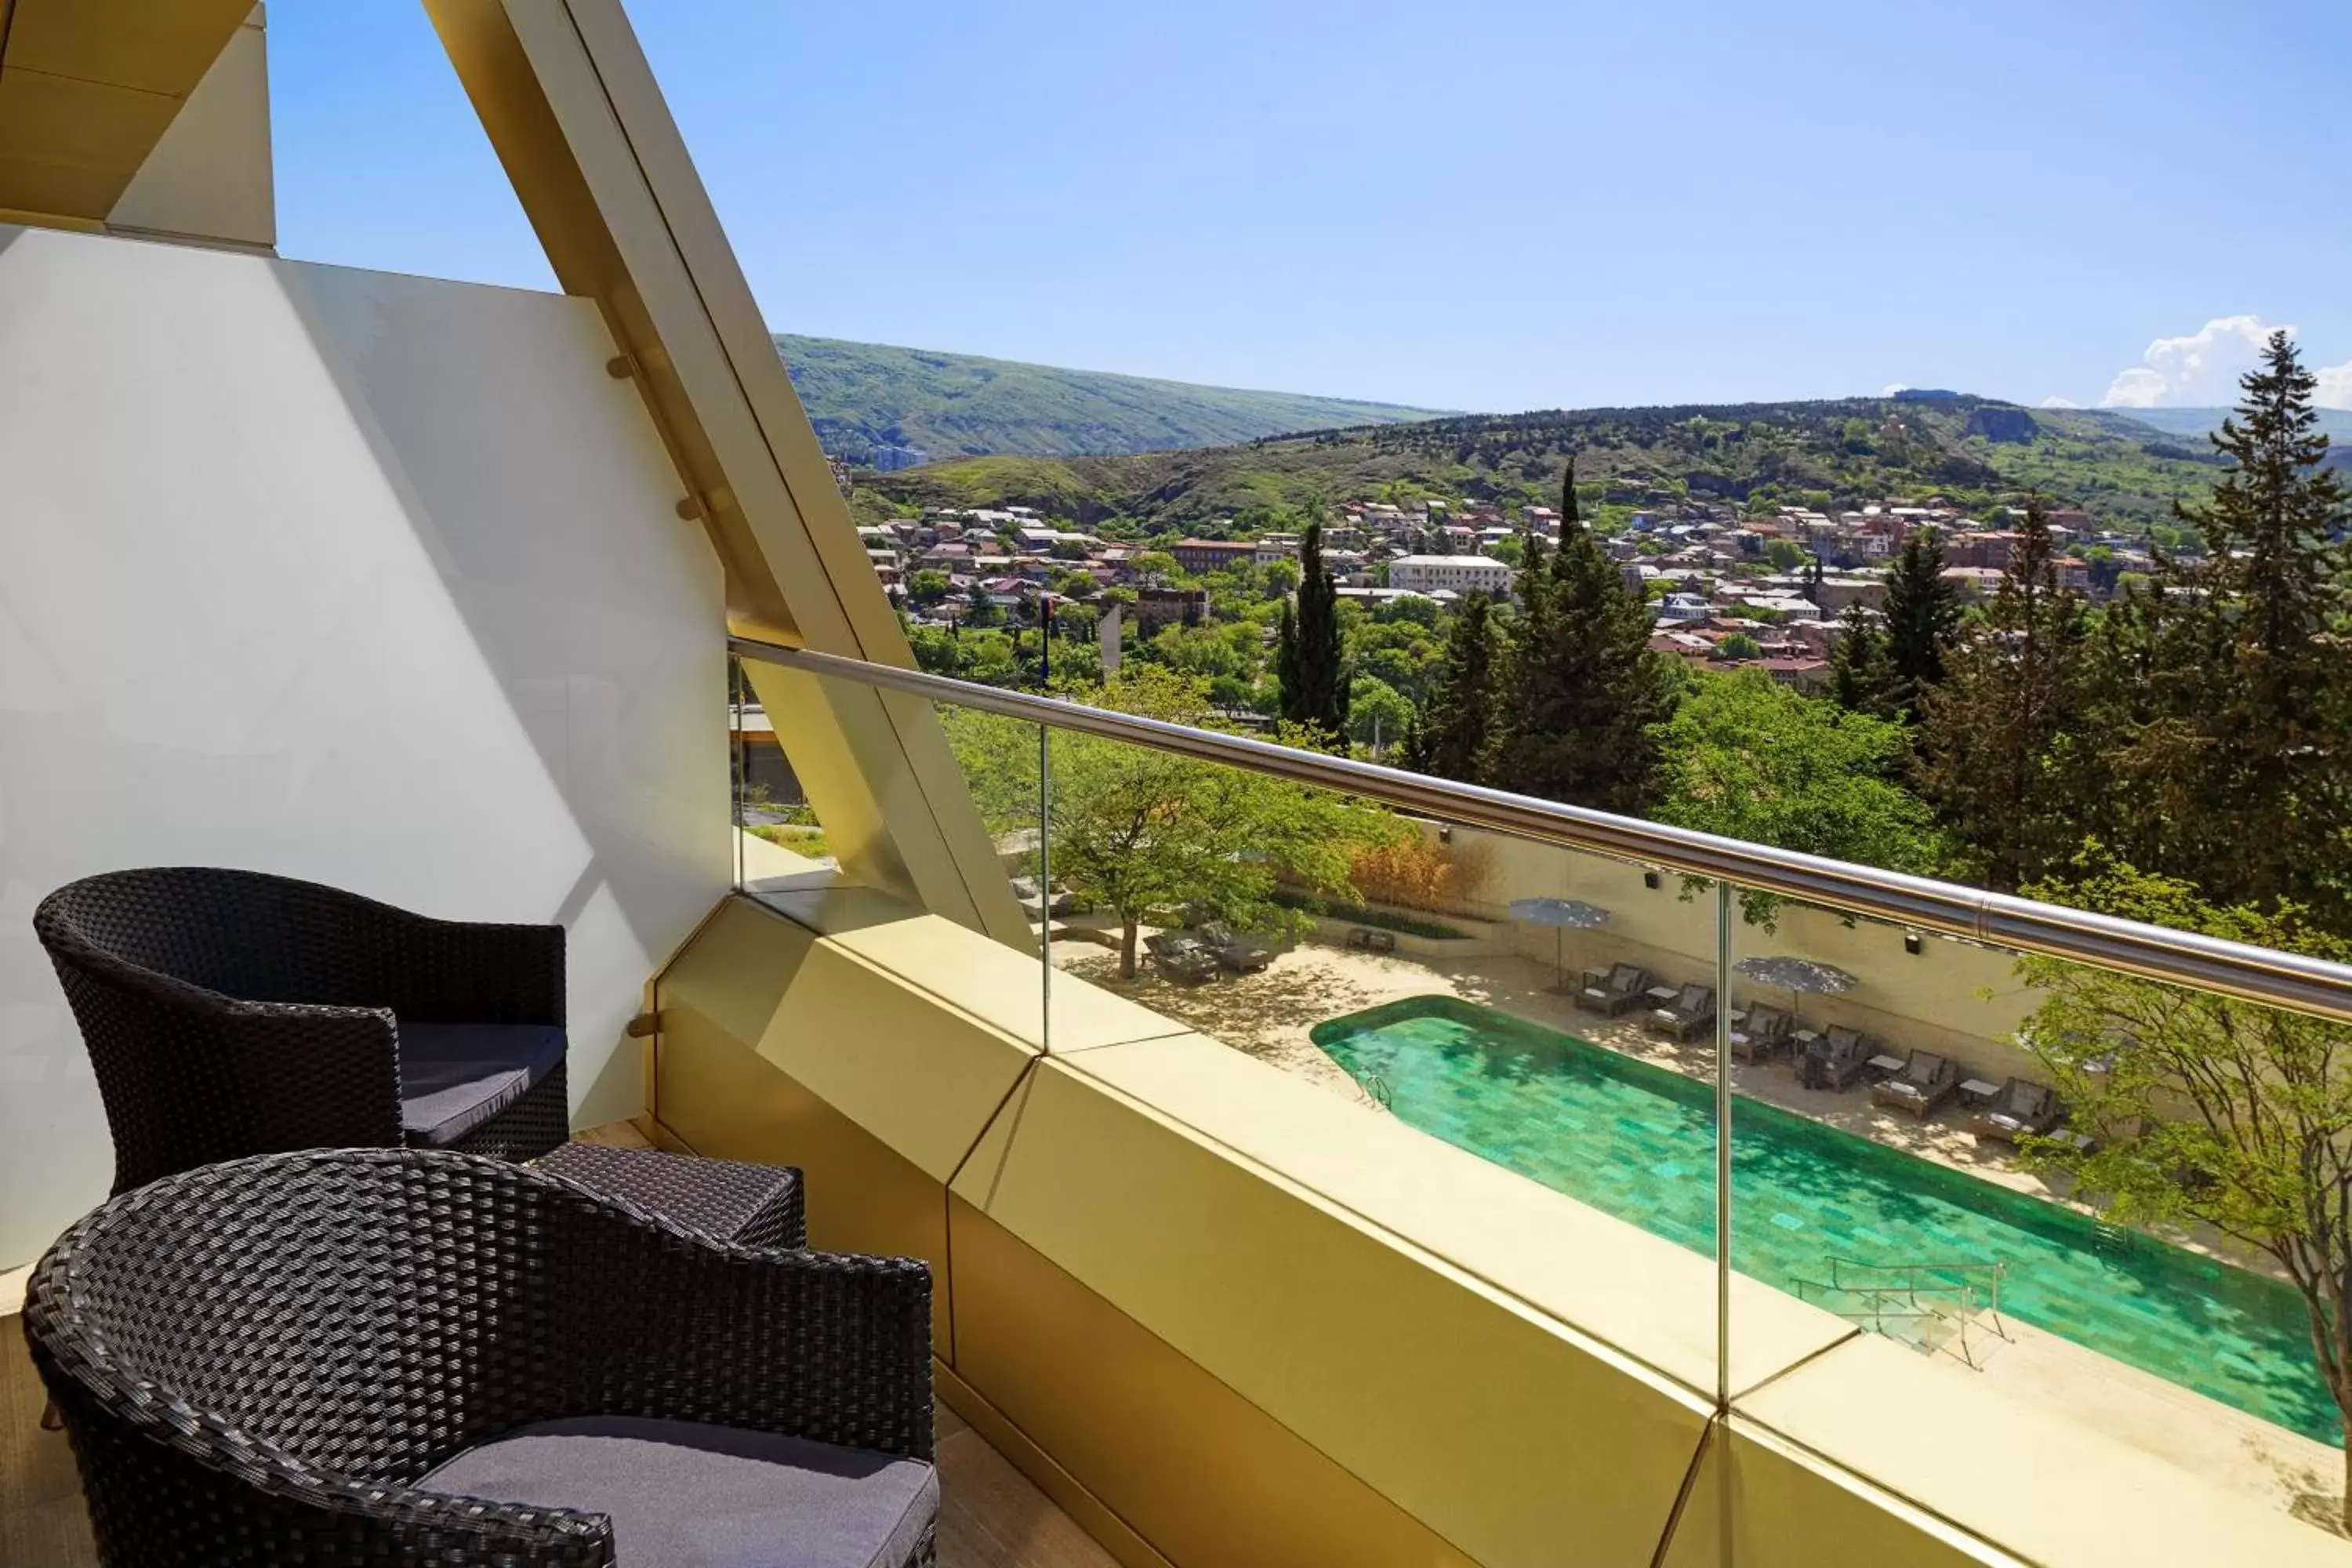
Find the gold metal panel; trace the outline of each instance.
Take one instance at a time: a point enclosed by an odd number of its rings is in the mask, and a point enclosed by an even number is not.
[[[5,21],[5,65],[177,98],[191,92],[238,26],[254,8],[253,0],[16,0],[15,7],[0,6]]]
[[[1656,1546],[1706,1421],[1706,1405],[1687,1389],[1455,1270],[1430,1254],[1332,1205],[1275,1166],[1260,1165],[1086,1075],[1087,1054],[1039,1061],[1009,1110],[1011,1131],[967,1163],[953,1190],[1023,1242],[1375,1489],[1486,1564],[1549,1564],[1566,1538],[1588,1542],[1594,1561],[1643,1560]]]
[[[181,107],[179,99],[8,67],[0,67],[0,159],[36,165],[56,165],[119,174],[125,184]]]
[[[2345,1563],[2343,1542],[2101,1430],[1928,1360],[1883,1337],[1864,1333],[1738,1401],[1752,1428],[1818,1455],[1927,1513],[1964,1523],[1969,1531],[2029,1562],[2059,1563],[2201,1564],[2257,1562],[2270,1568]]]
[[[2018,1560],[1853,1477],[1736,1419],[1715,1428],[1661,1568],[1902,1568],[2022,1567]]]
[[[745,1044],[938,1181],[945,1181],[979,1138],[1036,1048],[742,897],[730,898],[660,981],[665,1063],[677,1049],[680,1024],[698,1015],[717,1033]],[[937,916],[917,916],[943,967],[978,952],[992,962],[1003,984],[1035,986],[1036,966]],[[675,1108],[666,1073],[657,1083],[656,1114],[694,1142],[693,1134],[671,1114]]]
[[[1201,1036],[1179,1036],[1065,1055],[1059,1047],[1058,1014],[1055,1058],[1244,1157],[1261,1162],[1346,1211],[1408,1240],[1480,1280],[1682,1383],[1693,1394],[1711,1400],[1716,1381],[1717,1280],[1712,1260],[1386,1117],[1371,1117],[1322,1089]],[[1730,1297],[1734,1321],[1732,1387],[1752,1386],[1858,1331],[1851,1322],[1757,1281],[1735,1276]]]
[[[665,986],[662,992],[665,1023],[660,1056],[661,1123],[698,1153],[713,1157],[799,1167],[806,1181],[811,1245],[823,1249],[921,1258],[932,1268],[934,1344],[942,1348],[952,1342],[947,1234],[940,1184],[731,1035],[688,999],[696,989]]]
[[[953,1199],[949,1212],[957,1301],[954,1375],[999,1412],[1024,1441],[999,1441],[984,1414],[964,1413],[1057,1502],[1135,1568],[1150,1565],[1119,1551],[1119,1533],[1099,1528],[1090,1515],[1106,1509],[1171,1563],[1192,1568],[1290,1568],[1324,1563],[1362,1568],[1468,1568],[1473,1560],[963,1201]],[[1365,1367],[1366,1381],[1379,1383],[1383,1369]],[[1052,1456],[1051,1466],[1034,1466],[1038,1452]]]
[[[51,226],[91,232],[105,232],[102,219],[87,215],[109,211],[131,177],[128,173],[15,160],[0,154],[0,208],[17,214],[16,220],[37,226]]]

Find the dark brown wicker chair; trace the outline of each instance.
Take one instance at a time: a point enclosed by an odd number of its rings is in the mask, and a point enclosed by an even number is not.
[[[761,1250],[722,1244],[537,1170],[444,1151],[342,1150],[255,1157],[165,1178],[110,1201],[69,1230],[34,1271],[23,1315],[33,1360],[67,1423],[102,1562],[111,1565],[379,1564],[930,1564],[935,1557],[929,1272],[920,1260]]]
[[[93,1064],[116,1150],[115,1192],[218,1160],[304,1148],[444,1146],[519,1161],[545,1154],[567,1139],[564,938],[562,927],[463,923],[432,920],[320,885],[243,870],[173,867],[100,874],[68,885],[42,900],[33,921],[77,1017]]]

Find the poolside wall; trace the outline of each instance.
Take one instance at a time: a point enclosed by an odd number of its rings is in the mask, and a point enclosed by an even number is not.
[[[1944,1052],[1982,1077],[2041,1076],[2037,1063],[2013,1038],[2038,1000],[2015,974],[2014,954],[1929,934],[1917,956],[1904,951],[1902,928],[1782,903],[1770,931],[1740,921],[1733,934],[1736,955],[1790,954],[1822,961],[1855,975],[1857,987],[1841,995],[1800,997],[1801,1016],[1808,1026],[1843,1024],[1880,1036],[1896,1053],[1915,1047]],[[1711,890],[1685,899],[1679,878],[1666,874],[1656,889],[1644,886],[1643,866],[1454,826],[1450,845],[1458,860],[1480,868],[1458,912],[1467,918],[1507,922],[1516,952],[1549,965],[1559,950],[1570,972],[1622,962],[1638,963],[1664,983],[1712,983],[1716,949],[1716,909]],[[1610,923],[1594,931],[1565,932],[1510,919],[1508,906],[1515,899],[1574,898],[1610,910]],[[1740,981],[1733,988],[1734,1000],[1787,1006],[1790,993]],[[1424,822],[1421,829],[1433,839],[1439,825]]]

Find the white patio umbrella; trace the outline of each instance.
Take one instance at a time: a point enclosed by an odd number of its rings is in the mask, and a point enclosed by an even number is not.
[[[1552,926],[1556,931],[1556,986],[1564,984],[1562,934],[1567,930],[1588,930],[1603,924],[1611,918],[1608,910],[1580,900],[1545,897],[1514,900],[1507,908],[1513,919]]]
[[[1858,983],[1855,977],[1842,969],[1818,961],[1794,956],[1755,956],[1738,960],[1733,967],[1740,973],[1770,986],[1791,991],[1791,1025],[1796,1022],[1798,993],[1835,994],[1853,989]]]

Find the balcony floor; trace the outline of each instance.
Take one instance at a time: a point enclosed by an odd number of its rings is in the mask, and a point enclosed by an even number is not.
[[[38,1429],[46,1398],[31,1365],[17,1317],[25,1269],[0,1273],[0,1568],[94,1568],[98,1562],[65,1435]],[[943,1490],[938,1556],[942,1568],[1117,1568],[1116,1561],[949,1408],[939,1405],[937,1458]],[[602,1142],[643,1142],[625,1126],[587,1134]]]

